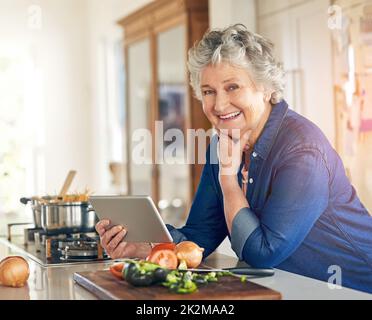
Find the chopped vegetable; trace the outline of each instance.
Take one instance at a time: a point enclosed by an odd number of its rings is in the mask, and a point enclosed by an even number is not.
[[[242,282],[246,282],[246,276],[238,276],[228,271],[214,272],[209,272],[205,274],[202,274],[185,270],[172,270],[159,266],[158,264],[147,261],[126,259],[124,263],[118,263],[109,268],[111,272],[116,278],[123,279],[135,286],[149,286],[155,284],[159,284],[167,288],[172,292],[180,294],[185,294],[192,293],[198,290],[198,285],[205,285],[210,282],[217,282],[219,277],[226,276],[235,276],[240,278]]]
[[[116,263],[109,268],[110,272],[117,278],[119,279],[123,279],[122,277],[123,267],[124,269],[124,264],[123,262],[121,263]]]
[[[182,294],[195,292],[197,290],[197,286],[193,281],[193,276],[191,272],[189,271],[187,272],[185,272],[181,278],[180,281],[177,282],[177,284],[170,287],[172,292],[180,293]]]
[[[130,263],[125,267],[124,274],[124,279],[131,284],[135,286],[147,286],[151,285],[154,281],[154,277],[152,272],[144,269],[141,269],[137,263]]]
[[[129,283],[135,286],[148,286],[152,284],[161,282],[165,280],[167,275],[169,271],[166,269],[162,268],[158,265],[150,262],[144,261],[133,261],[126,264],[122,272],[122,279],[124,279]]]
[[[211,272],[209,273],[205,276],[207,281],[210,282],[216,282],[218,280],[216,276],[217,276],[216,272]]]
[[[178,265],[178,260],[176,255],[174,251],[169,249],[158,249],[156,250],[151,252],[147,260],[151,262],[155,263],[161,266],[161,267],[165,267],[169,269],[176,269]]]
[[[176,247],[176,244],[172,242],[173,243],[161,243],[156,245],[152,248],[151,253],[153,253],[159,250],[163,250],[165,249],[174,251]]]
[[[162,268],[157,268],[154,272],[154,277],[157,282],[162,282],[166,281],[167,275],[169,274],[169,270]]]
[[[166,281],[161,285],[168,287],[172,292],[181,293],[191,293],[197,291],[199,285],[203,285],[209,282],[214,282],[218,281],[217,275],[215,272],[211,272],[205,275],[191,272],[192,271],[185,271],[187,272],[176,270],[172,270],[168,275]]]

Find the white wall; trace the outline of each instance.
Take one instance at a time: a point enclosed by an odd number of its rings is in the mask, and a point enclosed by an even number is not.
[[[34,108],[30,113],[31,119],[38,128],[36,137],[29,132],[34,164],[32,169],[37,171],[34,177],[35,184],[29,188],[30,193],[41,194],[58,192],[69,169],[78,170],[70,191],[82,191],[87,186],[96,191],[102,190],[109,185],[108,166],[106,154],[107,134],[105,123],[108,105],[115,93],[110,93],[112,86],[106,86],[105,79],[110,70],[103,70],[102,60],[106,59],[108,63],[105,67],[110,68],[112,59],[111,44],[122,38],[121,28],[115,24],[121,18],[150,1],[143,0],[0,0],[0,30],[1,48],[13,49],[30,57],[32,66],[38,70],[41,80],[41,95],[36,102],[34,94],[27,103]],[[30,28],[29,23],[33,18],[32,5],[40,7],[41,19],[40,28]],[[31,73],[30,87],[35,73]]]
[[[66,0],[62,1],[54,0],[1,0],[0,7],[0,35],[2,47],[6,49],[13,48],[15,52],[28,61],[28,67],[23,70],[27,96],[24,104],[33,109],[29,111],[29,120],[37,129],[34,136],[30,129],[29,143],[25,148],[30,147],[35,161],[34,167],[38,167],[38,172],[35,176],[35,184],[29,189],[36,193],[49,193],[58,192],[69,169],[73,168],[77,170],[78,174],[72,188],[83,187],[90,184],[91,169],[90,160],[91,147],[90,132],[91,125],[90,112],[88,100],[89,96],[88,86],[89,72],[89,66],[87,62],[87,42],[86,0]],[[39,5],[41,22],[38,28],[33,28],[30,23],[32,18],[31,5]],[[28,88],[32,88],[37,84],[40,96],[36,97],[34,92],[27,92]],[[42,164],[36,165],[37,154],[45,159]]]
[[[91,184],[91,114],[89,100],[89,86],[88,42],[87,35],[88,31],[86,5],[88,0],[0,0],[0,55],[20,59],[17,63],[22,110],[21,116],[24,121],[24,127],[15,135],[25,137],[21,152],[25,155],[22,159],[25,178],[25,187],[13,191],[15,212],[0,212],[0,234],[5,234],[6,223],[23,222],[31,221],[30,213],[17,200],[22,196],[53,194],[59,192],[65,177],[69,169],[76,169],[78,174],[70,189],[81,191]],[[8,105],[0,105],[1,110],[7,110]]]
[[[46,71],[44,84],[45,100],[45,130],[46,134],[45,145],[45,182],[46,192],[59,191],[68,170],[73,169],[77,170],[76,179],[70,190],[82,189],[91,184],[91,166],[90,155],[92,146],[90,137],[91,125],[91,115],[89,101],[89,76],[87,26],[86,1],[76,1],[72,0],[58,1],[45,0],[40,3],[43,11],[43,30],[45,30],[45,37],[41,43],[40,60]]]
[[[256,13],[255,0],[209,0],[210,26],[212,28],[223,28],[236,23],[241,23],[245,25],[249,30],[254,32],[256,29]]]

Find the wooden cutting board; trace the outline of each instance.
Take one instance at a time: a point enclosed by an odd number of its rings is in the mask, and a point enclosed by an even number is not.
[[[202,300],[251,300],[255,299],[272,300],[280,300],[282,295],[278,292],[249,281],[241,282],[239,278],[230,276],[221,277],[217,283],[209,283],[203,286],[199,286],[198,291],[190,294],[176,294],[169,292],[168,288],[158,285],[147,287],[135,287],[123,280],[116,279],[109,271],[97,271],[95,272],[81,272],[75,273],[73,277],[74,281],[89,291],[100,299],[109,300]]]

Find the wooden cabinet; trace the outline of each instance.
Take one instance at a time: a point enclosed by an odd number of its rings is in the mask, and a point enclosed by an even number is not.
[[[203,112],[200,102],[195,99],[189,84],[186,66],[188,49],[203,36],[208,27],[208,0],[157,0],[119,21],[124,30],[126,76],[127,152],[128,157],[127,162],[128,189],[130,194],[148,194],[152,196],[166,221],[175,225],[182,224],[186,215],[199,182],[203,164],[190,165],[181,160],[186,158],[186,133],[188,129],[209,129],[210,125]],[[169,156],[164,149],[178,139],[172,136],[171,130],[167,141],[158,141],[168,129],[176,129],[185,136],[183,153]],[[149,151],[143,154],[135,153],[141,143]],[[144,128],[149,134],[148,139],[141,139]],[[198,158],[197,143],[191,151]],[[169,161],[172,156],[179,160]]]

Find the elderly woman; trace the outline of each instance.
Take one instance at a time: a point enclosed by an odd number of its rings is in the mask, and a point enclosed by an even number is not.
[[[199,43],[190,50],[188,65],[193,89],[200,100],[205,114],[218,133],[212,140],[207,153],[207,162],[185,226],[179,229],[167,225],[175,243],[189,239],[205,249],[204,257],[212,253],[228,235],[232,248],[240,259],[255,267],[273,267],[310,277],[326,281],[333,275],[334,270],[340,270],[341,285],[372,293],[372,218],[362,204],[347,177],[341,160],[319,128],[311,122],[290,109],[283,99],[284,75],[282,68],[274,59],[271,42],[258,35],[250,32],[242,25],[235,25],[225,29],[208,31]],[[120,225],[105,231],[108,221],[102,220],[97,225],[103,246],[113,258],[131,256],[146,257],[152,247],[147,244],[122,243],[126,232]]]

